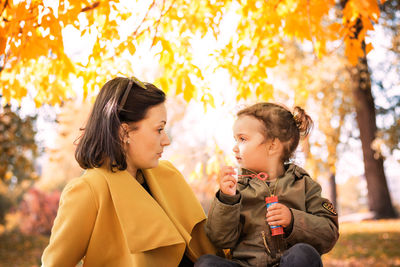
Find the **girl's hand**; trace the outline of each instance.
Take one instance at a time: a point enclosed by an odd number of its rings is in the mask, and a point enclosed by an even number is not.
[[[236,194],[237,180],[232,176],[236,174],[234,168],[230,166],[224,166],[220,169],[218,177],[220,189],[224,194],[230,195],[232,196]]]
[[[280,203],[276,203],[271,206],[267,209],[266,218],[267,222],[272,226],[277,226],[281,225],[282,227],[286,227],[290,225],[292,217],[292,215],[288,207]]]

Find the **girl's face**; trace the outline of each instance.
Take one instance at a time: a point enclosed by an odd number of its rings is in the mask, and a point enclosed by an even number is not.
[[[265,170],[268,164],[268,150],[269,142],[265,140],[264,136],[261,132],[263,126],[262,122],[252,116],[243,115],[238,118],[234,124],[233,129],[234,137],[236,144],[233,149],[233,153],[234,152],[239,165],[241,168],[245,168],[257,172],[261,172]]]
[[[138,169],[144,169],[158,167],[158,162],[162,154],[164,147],[170,144],[170,140],[165,131],[165,126],[167,119],[167,114],[164,102],[149,109],[144,119],[132,125],[137,129],[128,132],[128,136],[125,140],[129,140],[129,144],[125,144],[127,159],[128,171],[134,175]]]

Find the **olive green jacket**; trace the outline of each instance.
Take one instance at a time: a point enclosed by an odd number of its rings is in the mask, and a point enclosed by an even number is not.
[[[257,178],[245,177],[240,177],[238,181],[237,194],[233,196],[229,196],[218,191],[209,211],[206,227],[206,232],[212,242],[219,248],[231,250],[232,259],[243,266],[271,266],[278,265],[281,256],[286,249],[297,243],[307,243],[313,246],[321,254],[325,253],[332,249],[339,237],[338,226],[338,216],[330,201],[321,197],[321,187],[301,168],[293,164],[285,165],[286,173],[277,180],[276,194],[279,198],[279,202],[285,205],[292,211],[292,224],[285,229],[285,235],[271,237],[270,229],[265,220],[266,211],[265,197],[270,195],[274,189],[276,182],[272,182],[269,186],[263,181]],[[243,175],[248,170],[242,169]]]

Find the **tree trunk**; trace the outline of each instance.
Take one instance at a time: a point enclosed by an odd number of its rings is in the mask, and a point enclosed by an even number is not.
[[[331,173],[330,177],[329,178],[329,196],[330,200],[334,206],[335,207],[337,208],[337,190],[335,178],[335,173]]]
[[[365,41],[363,41],[362,46],[364,53],[363,57],[359,58],[357,66],[350,68],[350,74],[352,82],[351,86],[352,88],[354,105],[356,110],[356,118],[360,133],[360,137],[362,145],[364,164],[365,176],[367,184],[369,208],[375,215],[375,219],[384,218],[395,218],[396,214],[392,204],[390,194],[388,188],[383,165],[383,158],[379,155],[374,156],[375,152],[371,146],[376,136],[377,131],[375,105],[371,90],[371,82],[365,50]],[[355,32],[354,38],[357,38],[359,33],[363,27],[360,18],[354,28]],[[346,6],[347,0],[341,0],[342,9]]]
[[[394,218],[396,215],[391,200],[384,171],[383,162],[381,155],[374,156],[375,152],[372,148],[372,143],[375,139],[377,130],[376,121],[376,115],[374,101],[371,91],[371,84],[367,61],[366,57],[364,53],[364,57],[359,59],[357,66],[351,68],[351,73],[353,97],[356,113],[356,118],[360,133],[364,162],[365,177],[367,182],[368,196],[370,210],[375,213],[376,218]],[[364,51],[365,51],[365,45],[363,42]]]

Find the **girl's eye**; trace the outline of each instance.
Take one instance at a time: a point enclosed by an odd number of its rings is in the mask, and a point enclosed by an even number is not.
[[[238,139],[242,142],[246,141],[246,139],[242,137],[241,137]]]
[[[159,128],[158,131],[160,134],[164,129],[163,128]]]

